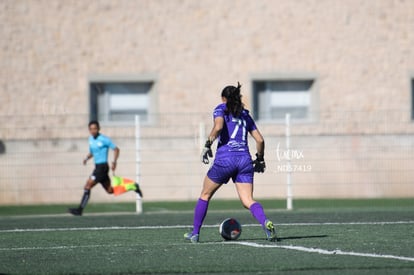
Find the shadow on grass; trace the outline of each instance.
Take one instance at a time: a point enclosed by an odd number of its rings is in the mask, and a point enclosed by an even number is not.
[[[309,235],[305,236],[297,236],[279,237],[277,238],[277,242],[281,242],[285,240],[303,239],[316,238],[325,238],[329,236],[327,235]],[[240,239],[240,241],[262,241],[265,239],[261,238],[250,238],[246,239]]]
[[[284,240],[302,239],[315,238],[325,238],[329,236],[327,235],[309,235],[305,236],[293,236],[283,237],[277,238],[277,241],[280,242]]]
[[[329,236],[330,235],[308,235],[306,236],[292,236],[277,238],[276,242],[281,242],[284,240],[302,239],[315,238],[325,238]],[[246,242],[250,241],[255,242],[265,241],[265,239],[263,238],[241,238],[243,239],[233,240],[229,240],[211,241],[207,243],[217,243],[230,242],[228,243],[234,242],[236,243],[240,241],[243,242],[243,241]]]

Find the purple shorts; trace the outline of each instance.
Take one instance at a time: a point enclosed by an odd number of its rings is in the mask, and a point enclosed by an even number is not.
[[[220,184],[224,184],[228,182],[232,178],[233,182],[244,183],[249,183],[253,184],[254,170],[251,157],[249,154],[232,154],[231,156],[227,155],[221,156],[217,155],[212,166],[207,173],[207,176],[214,182]]]

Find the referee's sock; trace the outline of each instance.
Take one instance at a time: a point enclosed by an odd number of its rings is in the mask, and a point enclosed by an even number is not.
[[[85,189],[84,192],[84,193],[82,197],[80,205],[80,209],[84,209],[86,206],[90,197],[90,190]]]

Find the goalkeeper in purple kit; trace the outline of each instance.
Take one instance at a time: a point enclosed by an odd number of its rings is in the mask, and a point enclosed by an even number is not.
[[[240,199],[244,207],[250,210],[251,214],[262,226],[268,241],[276,241],[276,233],[273,223],[265,215],[262,205],[253,199],[253,182],[254,172],[263,173],[266,169],[264,158],[264,140],[249,112],[245,109],[241,99],[240,90],[241,86],[238,82],[238,87],[232,86],[228,86],[224,88],[221,95],[223,103],[216,107],[213,114],[214,120],[214,125],[209,135],[202,153],[202,160],[205,164],[209,164],[209,158],[213,157],[211,146],[216,139],[218,139],[217,152],[212,166],[205,177],[200,197],[196,204],[194,211],[193,228],[192,232],[184,234],[184,238],[196,244],[199,240],[200,230],[208,209],[209,202],[217,190],[231,179],[235,184]],[[247,140],[249,133],[256,142],[256,160],[252,161]]]

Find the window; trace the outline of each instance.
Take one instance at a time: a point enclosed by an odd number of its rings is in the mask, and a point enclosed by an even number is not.
[[[281,79],[271,80],[253,80],[253,93],[254,115],[260,120],[281,120],[285,118],[285,114],[289,112],[292,118],[301,119],[308,119],[313,117],[312,102],[314,98],[314,93],[312,92],[314,84],[314,79],[297,79],[293,80],[287,79]]]
[[[411,81],[411,118],[414,122],[414,78],[412,78]]]
[[[153,88],[153,81],[142,81],[138,82],[130,81],[92,81],[90,84],[90,113],[91,119],[96,119],[104,123],[118,123],[122,122],[133,123],[136,115],[140,115],[141,122],[149,122],[149,110],[151,105],[151,92]]]

